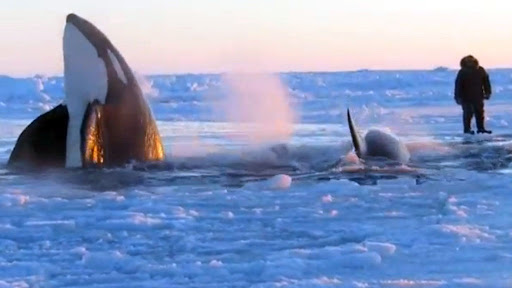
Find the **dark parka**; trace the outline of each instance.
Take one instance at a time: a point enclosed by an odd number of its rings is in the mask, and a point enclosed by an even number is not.
[[[455,100],[458,104],[467,103],[478,103],[490,98],[492,92],[488,73],[486,72],[484,68],[480,66],[478,60],[472,56],[468,55],[461,59],[460,64],[461,68],[457,75],[455,83],[455,91],[454,96]]]

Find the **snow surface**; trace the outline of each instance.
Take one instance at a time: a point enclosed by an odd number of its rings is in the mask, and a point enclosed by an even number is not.
[[[26,175],[7,170],[5,165],[18,135],[31,120],[61,101],[64,95],[63,78],[39,76],[24,79],[0,77],[0,266],[0,287],[459,287],[510,287],[512,280],[511,154],[512,136],[510,132],[511,114],[512,70],[489,70],[494,93],[486,104],[487,124],[493,135],[462,136],[460,107],[455,105],[452,94],[456,70],[437,69],[433,71],[361,71],[338,73],[288,73],[279,75],[291,96],[291,105],[298,116],[291,139],[276,144],[252,145],[232,136],[249,130],[218,118],[212,107],[225,96],[220,75],[168,75],[146,76],[143,89],[154,112],[172,167],[147,167],[135,164],[127,168],[101,171],[58,170]],[[364,130],[374,126],[387,128],[403,140],[412,154],[408,166],[393,163],[349,161],[351,146],[345,115],[348,106],[358,126]]]

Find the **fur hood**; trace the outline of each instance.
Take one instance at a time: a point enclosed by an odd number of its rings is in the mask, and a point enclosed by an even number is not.
[[[471,55],[467,55],[460,60],[460,67],[463,68],[474,69],[479,67],[479,63],[477,59],[473,56]]]

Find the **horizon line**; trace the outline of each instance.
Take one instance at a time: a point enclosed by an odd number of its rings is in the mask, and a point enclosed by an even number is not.
[[[308,70],[293,70],[271,71],[213,71],[209,72],[205,71],[201,72],[162,72],[140,73],[133,69],[131,70],[136,74],[141,75],[146,77],[165,76],[200,75],[219,75],[231,73],[258,74],[262,73],[267,74],[302,74],[313,73],[317,74],[340,73],[369,72],[426,72],[430,71],[435,72],[436,70],[443,71],[452,71],[460,69],[447,66],[440,65],[432,68],[368,68],[329,70],[314,70],[316,69]],[[63,73],[52,74],[48,73],[35,73],[20,75],[17,76],[9,73],[4,74],[1,72],[0,77],[19,78],[31,78],[39,76],[48,78],[63,77]],[[512,66],[509,67],[505,66],[491,66],[484,68],[489,71],[498,70],[508,70],[512,69]]]

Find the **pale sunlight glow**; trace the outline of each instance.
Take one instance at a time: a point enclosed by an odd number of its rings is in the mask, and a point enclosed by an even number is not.
[[[285,0],[281,1],[261,0],[256,1],[234,0],[209,1],[205,0],[172,1],[162,0],[90,0],[86,1],[64,0],[33,1],[19,0],[0,2],[0,74],[18,75],[31,75],[37,73],[62,74],[62,34],[67,13],[73,12],[89,20],[102,29],[120,50],[135,71],[142,73],[176,73],[221,72],[233,70],[286,71],[325,71],[363,69],[429,69],[439,66],[457,67],[460,57],[471,52],[487,67],[509,67],[511,63],[512,39],[512,20],[508,0],[473,1],[349,0]]]

